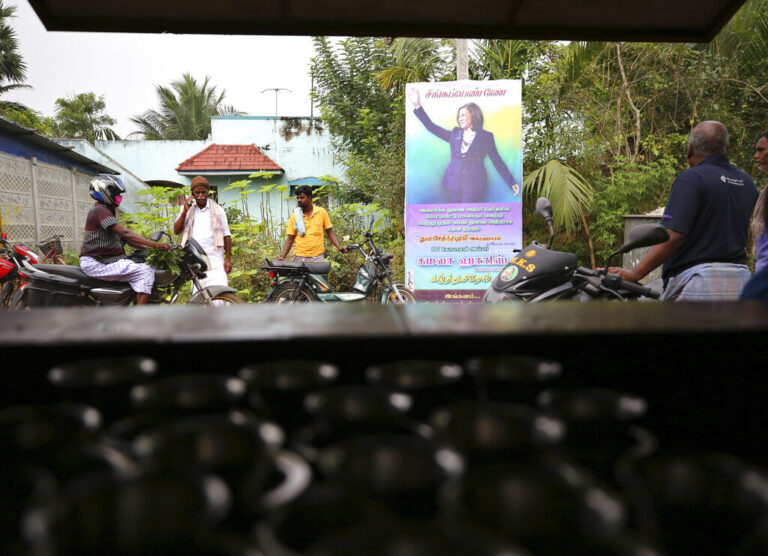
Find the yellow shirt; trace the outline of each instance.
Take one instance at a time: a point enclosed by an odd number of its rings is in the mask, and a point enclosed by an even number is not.
[[[295,236],[293,247],[295,256],[306,257],[313,257],[324,253],[324,231],[332,227],[330,219],[326,211],[321,207],[314,206],[312,214],[308,217],[305,212],[304,217],[304,221],[306,233],[304,236],[299,236],[295,228],[295,217],[293,213],[290,215],[287,228],[287,235],[291,235]]]

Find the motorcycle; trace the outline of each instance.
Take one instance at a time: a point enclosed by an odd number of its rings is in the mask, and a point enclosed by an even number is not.
[[[658,299],[660,295],[657,291],[633,282],[626,281],[616,274],[608,274],[612,258],[636,248],[649,246],[665,242],[669,239],[669,234],[663,226],[656,224],[648,224],[637,226],[630,231],[626,242],[609,256],[603,268],[594,269],[578,266],[578,260],[574,254],[551,249],[555,234],[553,224],[551,202],[545,198],[538,198],[535,210],[547,223],[550,233],[549,242],[545,245],[535,241],[520,251],[494,279],[484,295],[484,303],[523,302],[532,303],[544,301],[567,299],[587,300],[596,299],[613,299],[624,300],[646,298]]]
[[[12,245],[7,241],[7,237],[4,232],[0,238],[0,310],[7,310],[13,308],[18,302],[21,290],[27,285],[27,278],[21,270],[23,259],[35,264],[39,261],[39,255],[29,246],[23,243]]]
[[[365,232],[365,244],[349,244],[349,250],[357,250],[362,253],[364,260],[357,272],[352,292],[334,292],[325,277],[330,270],[330,262],[291,262],[274,259],[265,259],[265,265],[260,268],[268,272],[271,279],[271,288],[265,299],[266,302],[280,303],[293,302],[359,302],[365,300],[377,301],[382,304],[416,303],[416,295],[403,284],[392,281],[389,265],[394,255],[383,251],[375,245],[371,228]]]
[[[20,308],[29,308],[59,306],[123,306],[135,303],[136,295],[128,283],[102,280],[87,276],[79,267],[41,264],[34,265],[22,260],[23,271],[30,281],[24,290]],[[149,300],[150,304],[175,304],[182,288],[189,280],[195,285],[195,292],[186,303],[196,305],[219,305],[243,303],[233,288],[218,285],[202,287],[200,280],[204,279],[209,265],[204,249],[191,237],[184,247],[173,245],[173,249],[182,251],[181,262],[177,272],[166,269],[155,269],[155,280]],[[143,262],[147,255],[146,249],[133,254],[130,258],[137,262]],[[153,232],[151,239],[157,242],[164,236],[172,240],[166,232]]]

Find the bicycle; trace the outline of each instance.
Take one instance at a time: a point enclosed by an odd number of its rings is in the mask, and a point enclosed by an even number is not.
[[[37,243],[36,245],[44,254],[41,264],[51,261],[57,264],[64,265],[68,265],[61,256],[63,252],[61,241],[62,235],[58,234]]]

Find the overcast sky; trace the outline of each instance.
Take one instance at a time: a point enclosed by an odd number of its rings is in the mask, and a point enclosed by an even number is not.
[[[113,128],[123,137],[136,130],[129,118],[157,105],[154,85],[167,85],[185,73],[190,73],[200,82],[208,75],[218,90],[226,89],[225,102],[250,115],[275,115],[275,91],[262,91],[268,88],[287,88],[293,92],[279,91],[277,100],[278,116],[309,116],[311,111],[309,65],[313,53],[310,37],[291,37],[143,34],[48,32],[26,0],[6,0],[5,5],[17,5],[16,17],[9,21],[16,31],[21,53],[27,65],[27,82],[32,88],[9,93],[4,98],[22,103],[48,116],[53,116],[56,98],[89,91],[105,97],[108,114],[119,121]]]

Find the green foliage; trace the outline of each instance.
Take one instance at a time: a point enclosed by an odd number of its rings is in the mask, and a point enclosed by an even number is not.
[[[676,175],[680,172],[680,161],[673,157],[662,157],[648,164],[641,165],[626,163],[615,168],[612,176],[604,177],[597,182],[591,218],[591,230],[594,236],[596,245],[596,255],[603,260],[623,242],[623,215],[641,214],[655,210],[665,204]]]
[[[358,202],[371,203],[375,201],[392,215],[392,223],[397,230],[404,231],[405,155],[405,125],[404,104],[401,96],[392,106],[393,118],[388,125],[390,139],[388,145],[379,145],[368,154],[350,153],[345,159],[347,167],[345,178],[339,185],[336,197],[343,203],[354,203]]]
[[[455,78],[455,49],[452,45],[456,41],[427,38],[396,38],[392,41],[390,52],[393,58],[392,65],[376,73],[376,79],[383,89],[392,93],[400,95],[404,93],[406,84],[411,82],[438,81],[450,80]]]
[[[561,240],[572,242],[583,260],[593,254],[599,260],[621,243],[624,214],[640,214],[664,205],[675,176],[686,167],[685,142],[692,127],[701,120],[714,119],[724,122],[731,132],[730,156],[733,162],[749,170],[756,135],[768,125],[768,106],[764,74],[765,60],[760,55],[718,44],[735,44],[729,33],[736,33],[738,44],[758,44],[762,41],[761,23],[768,11],[755,7],[765,5],[767,0],[751,0],[708,48],[685,44],[599,43],[542,44],[522,74],[527,83],[523,90],[526,186],[544,177],[537,171],[548,159],[571,166],[594,188],[593,205],[582,212],[587,227],[581,226],[578,241],[573,225],[578,203],[555,203],[555,218],[565,229]],[[491,68],[497,61],[486,52],[484,64]],[[757,58],[763,63],[751,68],[744,60]],[[531,214],[533,200],[527,197],[525,215]]]
[[[148,238],[154,231],[162,231],[172,234],[174,222],[178,216],[180,209],[178,202],[184,195],[184,191],[178,188],[157,186],[151,186],[138,193],[146,200],[140,201],[136,204],[145,210],[132,213],[129,218],[131,230]]]
[[[260,301],[265,297],[269,287],[269,277],[261,268],[265,258],[277,257],[282,247],[282,239],[285,223],[278,221],[272,213],[268,197],[270,192],[277,191],[286,196],[290,193],[287,185],[255,183],[249,179],[233,182],[225,190],[238,192],[238,198],[225,211],[235,211],[235,219],[229,221],[232,245],[233,271],[229,276],[230,286],[238,290],[238,295],[246,301],[255,302]],[[248,198],[255,195],[260,196],[260,213],[257,218],[250,214]],[[269,179],[271,175],[264,172],[258,172],[251,175],[252,180]]]
[[[96,140],[119,140],[120,138],[109,126],[116,124],[116,120],[105,113],[106,105],[103,96],[97,96],[92,92],[88,92],[56,99],[56,120],[57,132],[60,136],[70,138],[81,138],[92,142]]]
[[[589,210],[593,196],[593,188],[577,170],[556,160],[552,160],[546,164],[525,177],[523,186],[526,194],[531,198],[545,197],[552,202],[554,227],[563,228],[569,233],[580,225],[580,220],[585,212]]]
[[[548,44],[534,41],[487,39],[474,41],[474,45],[478,62],[473,64],[474,79],[523,79],[529,71],[529,64],[539,58],[541,46]]]
[[[404,274],[404,238],[402,232],[392,225],[392,213],[376,203],[348,203],[328,211],[334,230],[341,243],[356,243],[363,244],[365,231],[371,229],[374,235],[374,242],[379,248],[395,255],[389,267],[393,272],[393,280],[402,282]],[[358,251],[341,254],[326,241],[326,260],[330,261],[332,266],[329,279],[334,288],[340,291],[350,291],[358,269],[363,260],[362,254]],[[349,242],[342,241],[343,236],[349,236]]]
[[[70,250],[65,250],[61,255],[62,258],[67,265],[74,266],[79,266],[79,252],[74,251]]]
[[[40,113],[34,110],[12,103],[0,103],[0,116],[8,120],[28,128],[33,129],[44,136],[53,137],[56,135],[56,124],[53,119],[45,117]]]
[[[217,93],[216,87],[210,85],[210,77],[206,77],[200,85],[190,74],[183,74],[181,79],[172,82],[170,87],[156,86],[159,108],[147,110],[143,114],[130,118],[147,140],[206,140],[211,133],[211,116],[240,114],[235,108],[223,104],[226,92]]]
[[[315,84],[313,99],[318,105],[338,148],[343,151],[369,155],[379,146],[388,142],[387,130],[391,117],[392,97],[376,82],[376,74],[393,65],[394,59],[381,39],[366,37],[355,37],[342,40],[334,45],[325,37],[313,37],[315,52],[312,68]]]
[[[623,215],[643,213],[664,205],[675,176],[686,167],[685,144],[691,129],[698,122],[709,119],[721,120],[730,129],[730,159],[742,168],[755,170],[752,161],[755,137],[768,128],[768,84],[764,78],[768,55],[768,0],[748,0],[710,45],[674,43],[556,42],[500,40],[474,40],[469,67],[474,79],[523,78],[524,188],[524,236],[533,239],[546,238],[546,230],[533,211],[536,196],[545,195],[552,199],[560,247],[574,250],[583,262],[589,258],[597,264],[620,243],[623,235]],[[315,38],[315,72],[319,85],[315,95],[349,167],[337,190],[337,198],[346,203],[378,201],[392,216],[391,229],[402,236],[404,127],[402,91],[409,81],[436,81],[453,78],[455,60],[450,40],[397,38],[387,50],[380,40],[359,38],[339,42],[334,48],[327,39]]]
[[[24,84],[26,77],[26,65],[21,54],[18,50],[18,42],[15,30],[10,25],[10,18],[15,17],[16,6],[6,6],[4,2],[0,0],[0,95],[15,89],[30,87]]]
[[[168,251],[164,251],[159,249],[149,249],[145,262],[154,268],[162,270],[169,270],[175,274],[181,273],[181,265],[183,261],[183,251],[178,249]]]

